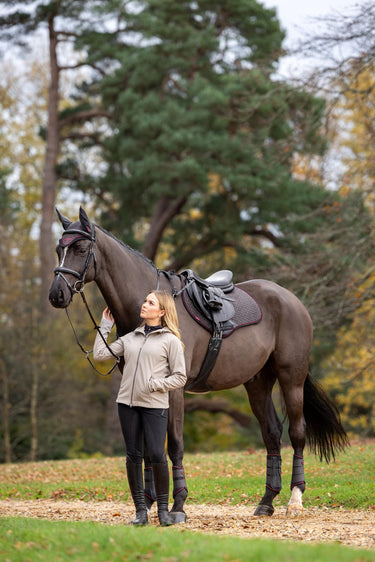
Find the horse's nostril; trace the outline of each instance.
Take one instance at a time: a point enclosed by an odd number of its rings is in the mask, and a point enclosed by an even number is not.
[[[54,290],[50,292],[49,297],[50,302],[52,306],[60,308],[64,306],[65,304],[65,300],[64,291],[61,289],[57,289],[59,290]]]

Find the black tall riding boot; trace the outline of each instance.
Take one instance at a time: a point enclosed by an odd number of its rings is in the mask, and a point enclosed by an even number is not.
[[[145,502],[143,482],[142,464],[133,462],[127,458],[126,463],[127,473],[130,490],[136,510],[136,518],[129,524],[142,526],[148,524],[147,510]]]
[[[152,465],[154,477],[159,521],[161,526],[167,526],[182,522],[186,519],[180,517],[186,514],[176,513],[168,513],[169,487],[169,471],[167,462],[162,462],[160,463],[153,463]]]
[[[149,512],[153,504],[156,500],[156,494],[154,482],[153,471],[152,466],[146,466],[144,469],[145,488],[144,490],[146,507]]]
[[[167,462],[162,462],[160,463],[153,463],[152,465],[155,485],[158,514],[160,525],[165,526],[172,525],[173,521],[168,511],[169,489],[169,471]]]

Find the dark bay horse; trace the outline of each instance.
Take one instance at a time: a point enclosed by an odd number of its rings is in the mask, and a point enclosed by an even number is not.
[[[224,340],[216,363],[208,379],[211,389],[216,391],[244,385],[253,412],[259,422],[267,453],[265,493],[255,511],[255,515],[273,515],[273,501],[281,489],[281,458],[280,454],[282,427],[272,400],[272,390],[277,380],[280,386],[289,422],[289,436],[294,451],[291,481],[291,496],[287,509],[288,516],[302,513],[302,497],[305,487],[303,455],[306,439],[317,455],[329,462],[338,450],[344,449],[348,442],[336,407],[309,375],[309,360],[313,329],[311,318],[302,303],[294,294],[271,281],[256,279],[236,285],[256,299],[263,312],[261,323],[240,328]],[[172,286],[182,288],[179,275],[168,275],[157,269],[152,262],[89,220],[84,210],[80,209],[79,221],[73,223],[58,213],[65,230],[57,248],[59,262],[49,294],[50,303],[57,308],[67,308],[75,293],[83,290],[85,282],[95,281],[114,316],[118,335],[122,335],[134,329],[140,322],[139,311],[145,296],[158,286],[167,291],[172,291]],[[170,392],[170,402],[168,436],[168,454],[173,464],[174,492],[174,511],[182,511],[187,495],[187,489],[183,469],[183,429],[184,401],[183,390]],[[189,384],[197,376],[206,353],[210,334],[192,319],[178,295],[176,303],[184,347]]]

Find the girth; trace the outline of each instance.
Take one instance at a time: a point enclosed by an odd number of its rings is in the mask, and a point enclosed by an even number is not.
[[[223,325],[234,316],[235,311],[232,303],[233,299],[228,296],[234,288],[233,281],[233,273],[228,270],[218,271],[206,279],[202,279],[191,270],[186,270],[181,273],[183,285],[183,289],[199,311],[209,322],[212,326],[211,335],[206,354],[199,372],[195,380],[188,384],[184,389],[188,391],[199,392],[206,392],[210,390],[207,380],[216,362],[221,347],[223,335]]]

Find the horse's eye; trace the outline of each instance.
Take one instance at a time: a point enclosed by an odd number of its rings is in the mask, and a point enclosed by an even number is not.
[[[74,253],[77,255],[85,255],[86,251],[86,248],[84,246],[76,245],[74,248]]]

